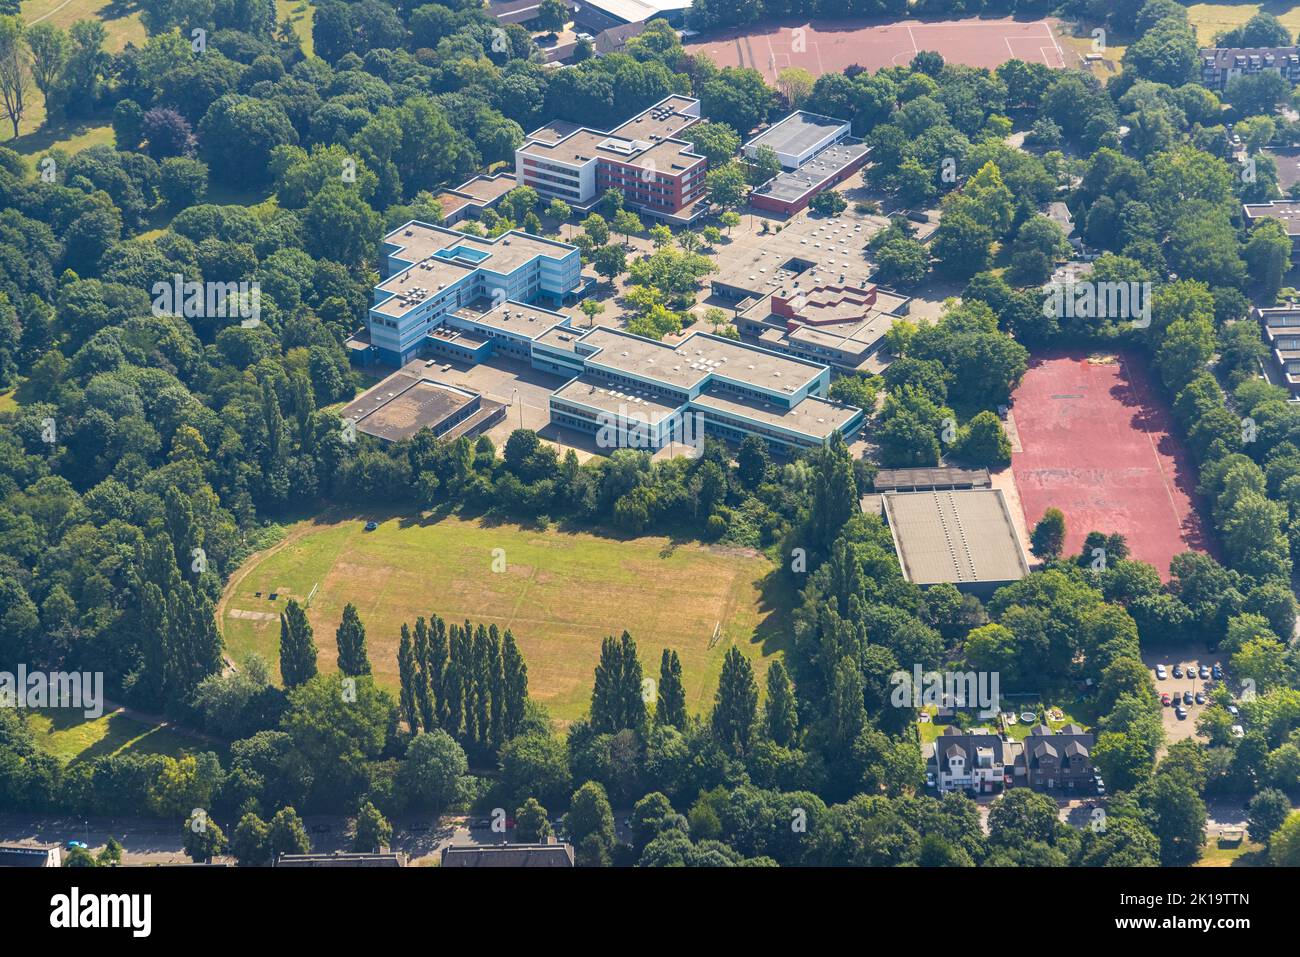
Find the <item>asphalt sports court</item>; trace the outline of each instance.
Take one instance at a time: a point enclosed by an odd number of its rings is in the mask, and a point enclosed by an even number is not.
[[[1168,580],[1170,559],[1186,550],[1213,550],[1195,503],[1196,471],[1188,453],[1172,432],[1172,418],[1141,360],[1126,356],[1090,356],[1082,351],[1035,356],[1014,397],[1013,415],[1020,448],[1013,452],[1012,468],[1028,527],[1032,528],[1049,506],[1059,508],[1065,515],[1067,531],[1064,555],[1078,555],[1090,530],[1125,535],[1133,558],[1150,563]]]
[[[1043,63],[1056,69],[1064,66],[1064,55],[1055,38],[1049,20],[1021,21],[1006,18],[924,22],[915,20],[868,24],[861,20],[815,20],[808,23],[760,24],[725,31],[706,41],[686,45],[687,53],[706,55],[720,66],[754,67],[774,82],[780,70],[793,66],[806,69],[815,76],[841,72],[855,63],[873,72],[886,66],[907,65],[920,50],[940,53],[945,61],[992,69],[1011,59]]]

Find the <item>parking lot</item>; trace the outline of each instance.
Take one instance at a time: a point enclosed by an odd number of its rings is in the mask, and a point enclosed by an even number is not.
[[[1219,659],[1212,654],[1192,655],[1156,652],[1144,655],[1144,661],[1152,670],[1153,679],[1158,695],[1170,695],[1170,705],[1162,707],[1162,721],[1166,734],[1167,744],[1196,736],[1196,722],[1208,704],[1197,703],[1195,696],[1199,693],[1208,696],[1210,690],[1220,683],[1211,676],[1205,679],[1200,678],[1200,668],[1212,669]],[[1179,696],[1179,700],[1186,713],[1186,718],[1180,720],[1173,702],[1175,694]],[[1164,679],[1159,678],[1156,669],[1163,664],[1167,674]],[[1191,704],[1183,703],[1183,696],[1189,692],[1194,698]],[[1175,676],[1174,669],[1177,665],[1182,677]]]

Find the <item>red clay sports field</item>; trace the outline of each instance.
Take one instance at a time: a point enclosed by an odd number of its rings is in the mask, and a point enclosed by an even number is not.
[[[1184,550],[1209,550],[1209,541],[1194,503],[1195,467],[1179,440],[1171,434],[1172,418],[1141,360],[1120,355],[1091,360],[1086,352],[1036,355],[1014,396],[1014,420],[1021,450],[1013,453],[1012,467],[1028,528],[1038,521],[1049,506],[1064,512],[1067,528],[1065,555],[1078,555],[1088,531],[1121,532],[1128,541],[1132,557],[1153,564],[1166,581],[1171,558]]]
[[[917,20],[867,22],[863,20],[815,20],[803,23],[759,24],[710,35],[706,41],[686,44],[687,53],[706,55],[720,66],[743,66],[757,69],[774,82],[780,70],[790,67],[803,67],[815,76],[840,71],[855,63],[872,71],[892,65],[907,65],[918,51],[935,51],[948,62],[992,69],[1013,58],[1060,68],[1065,61],[1049,20],[1019,21],[1006,18],[924,22]]]

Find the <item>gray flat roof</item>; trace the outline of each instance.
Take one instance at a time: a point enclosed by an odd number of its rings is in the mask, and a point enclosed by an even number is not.
[[[762,146],[771,147],[775,152],[798,155],[811,148],[828,135],[845,126],[848,121],[802,111],[798,111],[786,117],[746,144],[747,149]]]
[[[781,201],[794,202],[810,192],[817,191],[828,181],[869,152],[870,147],[865,144],[842,141],[826,148],[797,169],[784,171],[755,190],[754,194],[768,196]]]
[[[390,441],[408,438],[424,427],[434,427],[475,398],[473,393],[437,382],[424,376],[424,361],[415,360],[377,384],[347,405],[341,412],[341,418],[355,420],[357,431]]]
[[[1000,489],[972,489],[966,490],[911,492],[888,492],[883,495],[883,505],[905,578],[919,586],[940,583],[964,584],[1007,582],[1024,578],[1029,570],[1005,499]]]

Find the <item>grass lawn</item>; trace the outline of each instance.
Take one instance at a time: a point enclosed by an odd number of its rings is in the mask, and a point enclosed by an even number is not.
[[[1278,2],[1264,3],[1200,3],[1189,5],[1187,11],[1190,19],[1197,32],[1198,41],[1203,44],[1211,43],[1215,34],[1241,26],[1258,13],[1265,12],[1276,16],[1294,37],[1300,30],[1300,3]]]
[[[710,708],[725,650],[733,642],[755,661],[760,687],[770,656],[784,650],[787,632],[773,606],[787,607],[787,597],[773,594],[771,562],[759,555],[654,537],[615,539],[582,532],[540,530],[453,517],[387,516],[375,532],[363,532],[366,515],[301,522],[275,547],[254,557],[231,579],[218,610],[220,626],[235,660],[255,650],[275,667],[278,662],[279,614],[290,596],[302,601],[319,584],[309,610],[323,671],[335,668],[335,633],[345,603],[354,602],[366,627],[370,660],[381,683],[397,688],[396,652],[402,623],[437,613],[449,622],[467,619],[512,629],[529,669],[530,693],[562,721],[578,718],[586,711],[602,637],[628,630],[637,641],[646,677],[657,677],[661,649],[671,646],[681,656],[688,706],[697,714]],[[504,550],[505,571],[492,572],[493,549]],[[710,648],[710,639],[720,622],[720,637]]]
[[[16,412],[19,407],[16,397],[16,389],[8,389],[0,393],[0,412]]]
[[[1245,839],[1239,842],[1222,842],[1212,836],[1207,836],[1207,843],[1202,849],[1202,857],[1192,866],[1201,867],[1226,867],[1263,866],[1267,863],[1264,846]]]
[[[16,139],[6,139],[0,144],[14,150],[27,158],[29,166],[35,171],[37,158],[53,149],[60,149],[70,156],[82,150],[99,145],[115,146],[115,137],[107,116],[80,119],[75,121],[65,121],[38,129],[36,122],[29,122],[30,112],[19,128],[26,131]],[[12,128],[5,126],[6,131]]]
[[[276,24],[283,22],[287,18],[291,20],[295,33],[301,41],[303,52],[309,56],[314,55],[314,47],[312,37],[312,24],[314,19],[315,5],[308,3],[303,0],[276,0]]]
[[[157,727],[137,721],[120,713],[106,714],[96,719],[85,719],[79,712],[66,709],[46,709],[28,713],[28,722],[40,747],[67,763],[127,752],[142,754],[156,753],[177,756],[185,750],[196,748],[197,742],[165,727]]]

